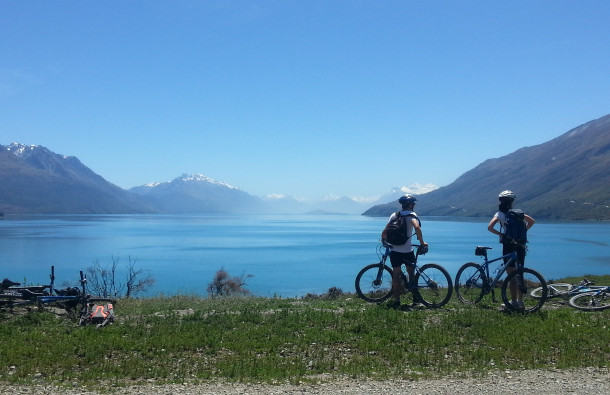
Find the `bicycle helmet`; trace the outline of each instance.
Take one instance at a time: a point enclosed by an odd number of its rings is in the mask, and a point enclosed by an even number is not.
[[[516,197],[515,195],[512,191],[508,190],[504,190],[506,191],[502,191],[499,195],[499,200],[501,201],[505,200],[509,200],[511,201],[515,199]]]
[[[399,198],[399,200],[398,200],[400,204],[410,203],[414,203],[418,200],[415,197],[409,194],[408,194]]]

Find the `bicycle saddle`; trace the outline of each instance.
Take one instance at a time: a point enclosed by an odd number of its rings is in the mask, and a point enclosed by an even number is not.
[[[489,247],[477,246],[475,250],[475,255],[478,256],[487,256],[487,250],[492,249],[492,247]]]

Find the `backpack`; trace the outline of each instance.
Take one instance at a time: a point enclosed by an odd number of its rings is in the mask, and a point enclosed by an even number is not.
[[[411,213],[406,215],[401,215],[399,210],[394,214],[396,215],[395,219],[388,224],[386,228],[386,238],[387,242],[393,245],[401,245],[406,243],[412,235],[408,231],[408,221],[407,217],[416,218],[421,225],[419,218],[415,214]]]
[[[90,314],[88,320],[91,324],[95,324],[97,328],[104,326],[111,322],[113,322],[115,317],[113,305],[110,303],[103,305],[92,304],[90,308]]]
[[[506,215],[505,231],[504,235],[509,237],[513,240],[520,244],[524,244],[527,243],[527,228],[526,223],[524,219],[524,212],[519,209],[510,209]]]

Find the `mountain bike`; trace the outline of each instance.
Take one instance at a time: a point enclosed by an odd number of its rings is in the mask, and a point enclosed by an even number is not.
[[[412,292],[415,299],[427,307],[442,307],[450,300],[453,289],[452,279],[449,274],[442,266],[432,263],[425,264],[420,267],[417,263],[418,257],[425,254],[427,250],[418,245],[413,245],[416,249],[415,262],[401,265],[402,272],[401,277],[404,288],[402,293],[407,292]],[[379,262],[364,267],[356,276],[355,286],[358,296],[369,302],[382,302],[386,300],[393,294],[392,283],[392,268],[386,264],[393,247],[383,240],[377,247],[377,253],[379,257]],[[405,265],[411,265],[415,271],[412,279],[409,278]]]
[[[546,282],[542,275],[533,269],[523,267],[519,262],[516,251],[493,259],[488,259],[487,251],[493,248],[477,246],[475,250],[475,256],[481,256],[484,261],[482,265],[472,262],[464,264],[457,272],[455,283],[456,294],[461,302],[471,304],[478,303],[487,294],[492,293],[492,300],[496,303],[494,290],[500,283],[501,278],[509,265],[515,264],[516,269],[508,274],[501,284],[501,296],[505,307],[510,311],[521,311],[527,313],[534,312],[541,308],[546,300],[548,289]],[[510,284],[513,279],[517,281],[518,290],[523,296],[523,306],[512,305],[510,294]],[[494,271],[491,277],[489,273],[489,265],[497,261],[502,261],[501,265]],[[531,297],[531,287],[542,288],[539,297]]]
[[[606,286],[598,286],[593,282],[585,278],[577,284],[559,283],[551,283],[547,284],[548,290],[546,297],[547,300],[555,298],[570,298],[577,294],[584,293],[606,288]],[[540,298],[542,294],[542,287],[538,287],[530,292],[532,298]]]
[[[0,307],[5,306],[9,306],[24,304],[31,304],[35,303],[36,298],[40,296],[48,296],[53,294],[54,290],[54,282],[55,278],[54,273],[54,266],[51,266],[51,273],[50,277],[51,281],[49,285],[40,285],[22,286],[19,282],[14,282],[6,278],[0,283]]]
[[[610,309],[610,286],[605,286],[593,291],[581,293],[572,296],[569,300],[569,305],[580,310],[591,311],[598,311],[608,309]]]
[[[10,282],[14,285],[4,289],[0,293],[0,307],[7,307],[11,309],[20,306],[36,305],[40,307],[46,305],[55,304],[69,311],[78,311],[79,326],[87,323],[91,313],[91,307],[97,304],[109,304],[114,305],[117,300],[110,298],[105,298],[92,296],[86,292],[87,278],[81,270],[80,272],[80,289],[76,287],[61,289],[54,289],[55,274],[54,267],[52,265],[50,278],[51,280],[50,285],[25,287],[19,287],[19,283]]]

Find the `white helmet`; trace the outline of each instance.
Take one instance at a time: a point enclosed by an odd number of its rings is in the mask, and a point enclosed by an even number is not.
[[[509,190],[504,190],[506,191],[502,191],[499,195],[499,200],[514,200],[516,196],[515,195],[513,192]]]

